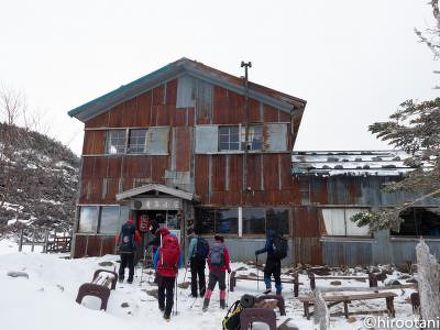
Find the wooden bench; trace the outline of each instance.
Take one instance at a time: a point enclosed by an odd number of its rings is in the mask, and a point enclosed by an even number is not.
[[[368,274],[368,276],[317,276],[312,272],[308,271],[308,275],[310,282],[310,287],[313,291],[316,287],[316,280],[358,280],[362,281],[367,280],[369,281],[369,286],[372,287],[377,287],[377,277],[376,275],[372,273]]]
[[[256,322],[260,322],[268,324],[270,330],[277,330],[276,323],[276,315],[274,311],[269,309],[263,308],[246,308],[241,312],[240,317],[240,321],[241,329],[248,329],[252,327],[252,323]]]
[[[263,277],[252,276],[248,275],[237,275],[236,271],[232,271],[229,279],[230,291],[234,291],[235,285],[236,287],[237,280],[258,281],[264,281]],[[293,284],[294,286],[294,296],[298,298],[299,285],[301,284],[298,279],[298,273],[294,272],[291,279],[287,278],[281,278],[281,282],[284,283]]]
[[[389,317],[395,317],[394,299],[397,295],[391,292],[381,292],[379,293],[350,294],[330,295],[323,296],[324,301],[329,302],[328,306],[329,308],[343,302],[344,308],[344,314],[347,319],[349,312],[348,309],[348,304],[354,301],[359,300],[386,299],[386,306]],[[299,297],[298,299],[303,302],[304,308],[304,315],[308,320],[313,313],[314,312],[310,312],[310,305],[313,305],[316,297],[310,296],[306,297]]]
[[[85,283],[80,286],[76,300],[76,302],[80,304],[85,296],[93,296],[101,299],[101,310],[106,310],[111,290],[113,290],[116,288],[116,284],[118,280],[118,273],[104,269],[98,269],[93,276],[92,282],[89,283]]]

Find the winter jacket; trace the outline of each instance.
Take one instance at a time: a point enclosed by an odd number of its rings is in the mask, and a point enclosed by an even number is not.
[[[225,243],[218,242],[214,242],[214,245],[219,244],[223,245],[224,261],[224,265],[222,266],[215,266],[210,263],[210,259],[208,256],[208,265],[210,272],[225,272],[229,270],[230,268],[230,257],[229,252],[227,248],[224,244]],[[209,250],[212,251],[212,249]]]
[[[141,241],[141,237],[132,219],[129,219],[126,223],[121,226],[121,230],[119,235],[116,238],[116,245],[118,245],[122,242],[122,238],[124,234],[128,234],[133,235],[133,242],[134,244],[130,249],[126,250],[122,250],[121,248],[121,252],[130,253],[134,252],[136,250],[136,246],[137,244],[138,246]]]
[[[198,237],[193,235],[190,239],[190,241],[188,251],[188,258],[190,259],[195,256],[196,249],[198,240]]]
[[[265,244],[264,248],[261,249],[256,251],[255,253],[256,255],[264,253],[267,253],[267,257],[269,258],[273,258],[274,251],[273,247],[273,243],[274,239],[277,235],[276,234],[273,230],[268,230]]]

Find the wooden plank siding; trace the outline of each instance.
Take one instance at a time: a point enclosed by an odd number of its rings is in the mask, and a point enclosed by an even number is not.
[[[236,206],[245,205],[293,205],[296,196],[300,196],[290,172],[290,153],[249,154],[247,164],[244,164],[244,154],[194,154],[194,126],[201,124],[234,125],[243,123],[247,120],[254,123],[265,122],[288,122],[288,145],[290,150],[293,145],[294,137],[291,133],[289,114],[249,97],[248,114],[244,111],[244,96],[219,86],[212,86],[212,103],[197,104],[193,107],[176,108],[178,79],[173,79],[163,83],[128,100],[85,122],[85,133],[83,153],[82,187],[79,200],[80,204],[97,203],[115,203],[114,195],[122,189],[132,189],[135,181],[140,179],[155,183],[165,184],[165,171],[190,172],[196,194],[200,196],[202,205]],[[153,126],[171,126],[169,137],[168,155],[105,155],[105,138],[107,129],[146,128]],[[243,193],[243,171],[246,165],[248,176],[247,183],[252,191]],[[293,130],[296,135],[298,123]]]

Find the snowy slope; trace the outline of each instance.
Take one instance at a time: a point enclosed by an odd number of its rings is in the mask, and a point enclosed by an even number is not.
[[[104,329],[108,330],[139,329],[221,329],[221,322],[226,311],[219,309],[218,290],[214,292],[210,308],[205,314],[201,310],[202,299],[198,298],[191,309],[194,298],[189,297],[190,289],[178,289],[178,315],[172,317],[170,322],[166,323],[158,309],[156,299],[145,292],[156,289],[147,282],[154,279],[149,270],[144,271],[142,286],[140,282],[141,268],[135,270],[135,280],[133,284],[119,284],[116,290],[111,293],[107,312],[97,310],[99,305],[97,300],[89,297],[84,300],[84,307],[75,303],[78,288],[82,283],[90,281],[94,271],[99,268],[105,268],[113,270],[114,266],[103,267],[98,265],[105,260],[117,265],[118,257],[110,255],[98,258],[68,260],[59,255],[50,255],[26,252],[18,253],[14,243],[4,240],[0,242],[0,303],[1,329],[68,330]],[[278,324],[282,323],[286,318],[292,318],[291,323],[296,325],[299,329],[317,329],[312,320],[308,321],[303,317],[302,303],[293,298],[292,287],[285,284],[284,291],[287,308],[287,317],[279,317]],[[342,316],[331,316],[332,329],[361,329],[364,315],[355,315],[348,321]],[[402,295],[402,290],[395,291],[399,296],[395,302],[396,313],[399,318],[411,318],[411,307],[407,299],[412,290],[406,289]],[[258,294],[255,282],[238,281],[236,289],[228,299],[230,304],[245,293]],[[359,303],[360,309],[383,309],[385,304],[380,300],[369,302],[366,307]],[[300,281],[306,285],[300,286],[300,295],[308,294],[309,290],[307,277],[301,274]],[[29,279],[6,276],[8,271],[23,271],[29,275]],[[355,281],[344,281],[343,286],[366,286],[366,284]],[[179,274],[179,283],[183,282],[185,271],[181,270]],[[245,264],[234,263],[232,268],[237,269]],[[317,285],[327,286],[330,284],[318,280]],[[254,326],[254,329],[265,329],[264,325]],[[122,308],[122,303],[127,303],[130,307]],[[247,271],[256,273],[254,268]],[[260,291],[264,288],[260,282]],[[338,311],[334,307],[331,312]],[[186,279],[190,278],[188,273]]]

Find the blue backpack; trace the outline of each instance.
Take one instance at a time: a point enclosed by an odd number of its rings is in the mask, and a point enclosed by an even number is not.
[[[209,251],[209,245],[205,238],[200,237],[197,237],[197,241],[196,245],[195,254],[196,257],[201,259],[205,259],[208,257]]]

